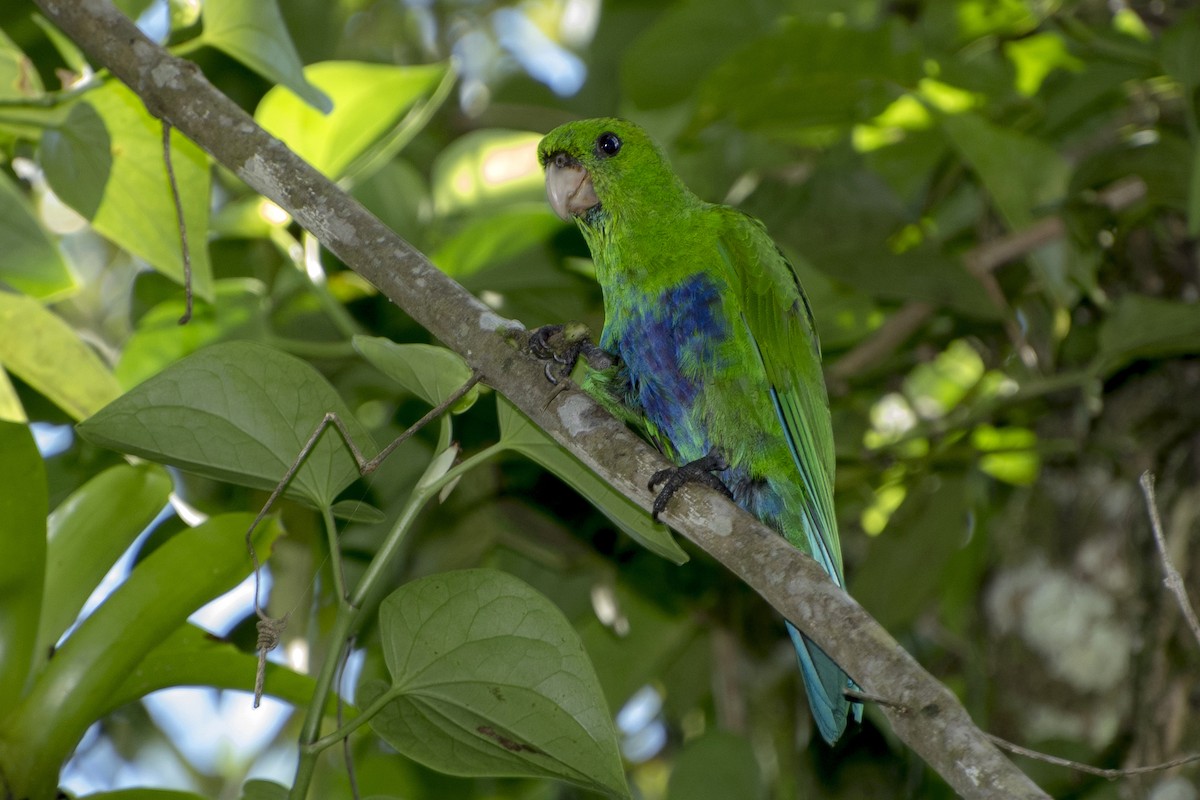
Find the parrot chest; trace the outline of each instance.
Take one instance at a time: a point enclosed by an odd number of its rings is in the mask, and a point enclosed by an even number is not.
[[[704,275],[695,275],[655,292],[619,292],[616,302],[606,302],[606,323],[601,346],[620,357],[629,375],[629,403],[639,408],[649,422],[679,459],[692,460],[703,456],[711,446],[705,410],[704,385],[724,365],[723,346],[728,337],[728,326],[723,311],[718,287]]]

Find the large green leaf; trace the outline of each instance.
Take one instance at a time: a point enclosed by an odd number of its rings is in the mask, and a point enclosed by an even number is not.
[[[192,317],[186,326],[180,326],[179,321],[185,310],[183,298],[169,299],[148,310],[137,322],[137,327],[125,343],[114,372],[123,389],[130,389],[181,358],[217,341],[240,338],[254,338],[263,332],[266,309],[266,288],[261,281],[250,278],[232,278],[216,281],[214,303],[195,303]]]
[[[240,61],[271,82],[284,85],[311,106],[326,113],[333,107],[330,98],[306,79],[301,61],[288,32],[276,0],[255,0],[249,3],[242,0],[205,0],[202,13],[204,29],[201,41],[225,52]]]
[[[123,584],[65,640],[24,700],[5,721],[0,733],[6,741],[7,753],[23,772],[13,778],[21,786],[32,776],[54,775],[91,723],[107,709],[115,692],[122,686],[143,658],[179,627],[200,606],[237,585],[252,569],[244,538],[253,518],[252,513],[220,515],[170,538],[139,562]],[[271,522],[258,527],[253,540],[260,560],[266,560],[281,529]]]
[[[160,689],[178,686],[199,685],[253,692],[258,658],[255,654],[244,652],[198,627],[188,624],[180,627],[146,655],[117,690],[110,695],[107,710],[111,711]],[[264,679],[264,693],[284,700],[298,707],[303,707],[310,701],[315,691],[315,679],[268,661]]]
[[[761,4],[744,4],[733,14],[724,0],[686,0],[671,4],[651,24],[640,31],[622,51],[620,75],[622,85],[628,98],[640,108],[657,109],[683,102],[691,97],[699,80],[739,45],[761,31],[763,23],[770,23]],[[687,41],[689,46],[679,48],[678,43]],[[666,52],[671,52],[671,58],[663,58]]]
[[[298,101],[295,96],[278,88],[272,89],[264,96],[255,113],[256,120],[317,169],[333,179],[340,178],[355,159],[362,155],[399,121],[402,114],[431,93],[446,74],[445,65],[401,66],[345,61],[333,61],[307,66],[304,75],[333,99],[332,112],[322,114]]]
[[[433,575],[401,586],[382,603],[379,613],[383,652],[392,680],[388,703],[370,722],[378,734],[405,755],[442,772],[463,775],[521,775],[560,778],[615,797],[628,797],[613,725],[596,676],[576,633],[558,608],[531,587],[506,573],[492,570],[466,570]]]
[[[807,129],[845,129],[853,123],[866,121],[880,113],[895,99],[898,87],[913,87],[922,76],[921,56],[904,26],[886,25],[867,30],[846,26],[836,27],[795,19],[790,23],[745,44],[701,82],[698,95],[697,124],[704,125],[729,116],[742,128],[760,130],[783,139],[804,139]]]
[[[928,240],[899,253],[889,240],[913,221],[910,213],[886,183],[857,163],[830,158],[799,188],[768,181],[748,199],[747,210],[762,219],[774,235],[785,241],[799,256],[826,275],[878,300],[922,300],[977,318],[995,319],[999,312],[977,279],[970,275],[959,260],[943,252],[938,243]]]
[[[507,209],[520,202],[543,203],[545,195],[544,177],[537,162],[536,149],[541,134],[500,129],[484,129],[470,132],[452,142],[439,153],[432,166],[431,181],[435,213],[439,216],[447,216],[467,211]]]
[[[851,579],[849,593],[883,625],[890,630],[900,630],[912,625],[917,615],[936,599],[944,578],[943,573],[955,552],[963,546],[969,526],[969,488],[963,475],[943,474],[910,489],[903,503],[891,518],[886,529],[872,540],[868,558],[861,562]],[[896,592],[896,575],[905,575],[903,592]]]
[[[143,463],[136,465],[121,464],[102,472],[73,493],[51,513],[48,523],[48,548],[46,568],[46,594],[55,600],[43,606],[38,635],[38,657],[42,660],[74,620],[93,590],[119,557],[167,505],[172,482],[165,469],[158,465]]]
[[[32,298],[0,291],[0,330],[20,333],[0,336],[0,365],[23,380],[74,418],[82,419],[94,413],[120,394],[120,388],[109,370],[69,325]]]
[[[107,125],[95,107],[84,99],[72,105],[63,124],[44,133],[41,140],[41,160],[48,182],[62,200],[83,216],[92,219],[98,212],[113,168],[112,143]]]
[[[0,283],[42,299],[48,299],[72,289],[75,285],[75,281],[55,245],[41,226],[27,200],[6,175],[0,173],[0,252],[5,255],[0,261]]]
[[[1099,375],[1109,374],[1140,358],[1162,358],[1200,353],[1200,305],[1131,294],[1122,297],[1100,327],[1099,348],[1094,367]]]
[[[97,444],[182,468],[209,477],[264,489],[275,488],[327,411],[338,414],[367,458],[376,452],[374,442],[324,377],[302,360],[252,341],[220,343],[180,360],[111,403],[79,426],[80,435]],[[359,476],[357,466],[336,429],[327,428],[290,484],[289,493],[319,507],[331,505],[338,494]]]
[[[183,281],[182,247],[176,212],[163,157],[161,122],[148,113],[138,96],[115,79],[91,91],[73,105],[64,124],[43,134],[41,160],[50,186],[61,199],[89,220],[98,232],[177,282]],[[212,276],[207,244],[210,180],[209,165],[203,151],[176,131],[172,133],[170,153],[188,234],[194,294],[212,300]]]
[[[442,242],[430,256],[430,260],[446,274],[459,280],[478,271],[486,266],[505,262],[520,255],[534,246],[544,243],[561,230],[563,224],[549,209],[545,202],[513,204],[511,208],[473,218],[446,240]]]
[[[1063,200],[1070,172],[1067,162],[1046,142],[1015,131],[994,125],[976,114],[966,112],[941,116],[941,127],[970,168],[977,174],[1001,216],[1012,230],[1017,231],[1028,227],[1039,217],[1052,210]],[[1032,253],[1029,257],[1045,289],[1058,302],[1067,303],[1071,297],[1065,260],[1046,248]]]
[[[0,421],[0,516],[2,520],[4,557],[0,561],[0,695],[10,703],[22,695],[27,677],[36,657],[37,627],[43,604],[46,557],[46,534],[47,486],[43,462],[27,425]]]
[[[438,406],[465,384],[471,376],[471,370],[460,356],[446,348],[422,344],[398,344],[385,338],[358,335],[353,338],[353,345],[358,352],[383,373],[432,406]],[[456,414],[468,409],[478,397],[479,388],[477,384],[452,408]]]
[[[29,59],[4,32],[0,29],[0,100],[23,100],[42,95],[44,90],[37,69]]]
[[[603,481],[582,463],[534,425],[505,398],[497,396],[498,414],[501,432],[500,443],[526,456],[552,472],[586,498],[621,530],[652,552],[677,564],[685,563],[689,558],[674,540],[666,526],[654,522],[644,510]]]

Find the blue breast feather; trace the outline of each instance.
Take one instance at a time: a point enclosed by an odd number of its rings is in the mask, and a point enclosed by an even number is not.
[[[719,350],[731,332],[721,307],[719,287],[704,275],[696,275],[661,292],[657,297],[643,297],[626,308],[615,309],[605,330],[601,346],[620,357],[629,379],[629,404],[638,408],[664,441],[655,442],[679,465],[703,457],[715,445],[722,451],[724,442],[713,442],[697,408],[703,389],[703,374],[723,369],[726,358]],[[733,464],[719,476],[731,490],[737,503],[769,524],[776,524],[782,510],[781,499],[763,480],[752,478],[744,464]]]

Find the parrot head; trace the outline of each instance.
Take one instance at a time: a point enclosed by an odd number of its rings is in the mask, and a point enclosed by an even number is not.
[[[636,194],[644,195],[656,188],[682,188],[656,143],[636,124],[617,118],[598,118],[567,123],[551,131],[539,142],[538,159],[545,171],[547,194],[551,207],[564,220],[590,217],[593,210],[616,212]],[[630,191],[637,186],[638,192]]]

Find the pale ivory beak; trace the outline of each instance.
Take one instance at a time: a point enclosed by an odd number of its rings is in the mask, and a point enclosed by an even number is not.
[[[565,221],[570,221],[572,217],[580,215],[600,202],[595,192],[589,173],[580,165],[567,163],[565,159],[558,158],[546,165],[546,184],[548,200],[556,214]]]

